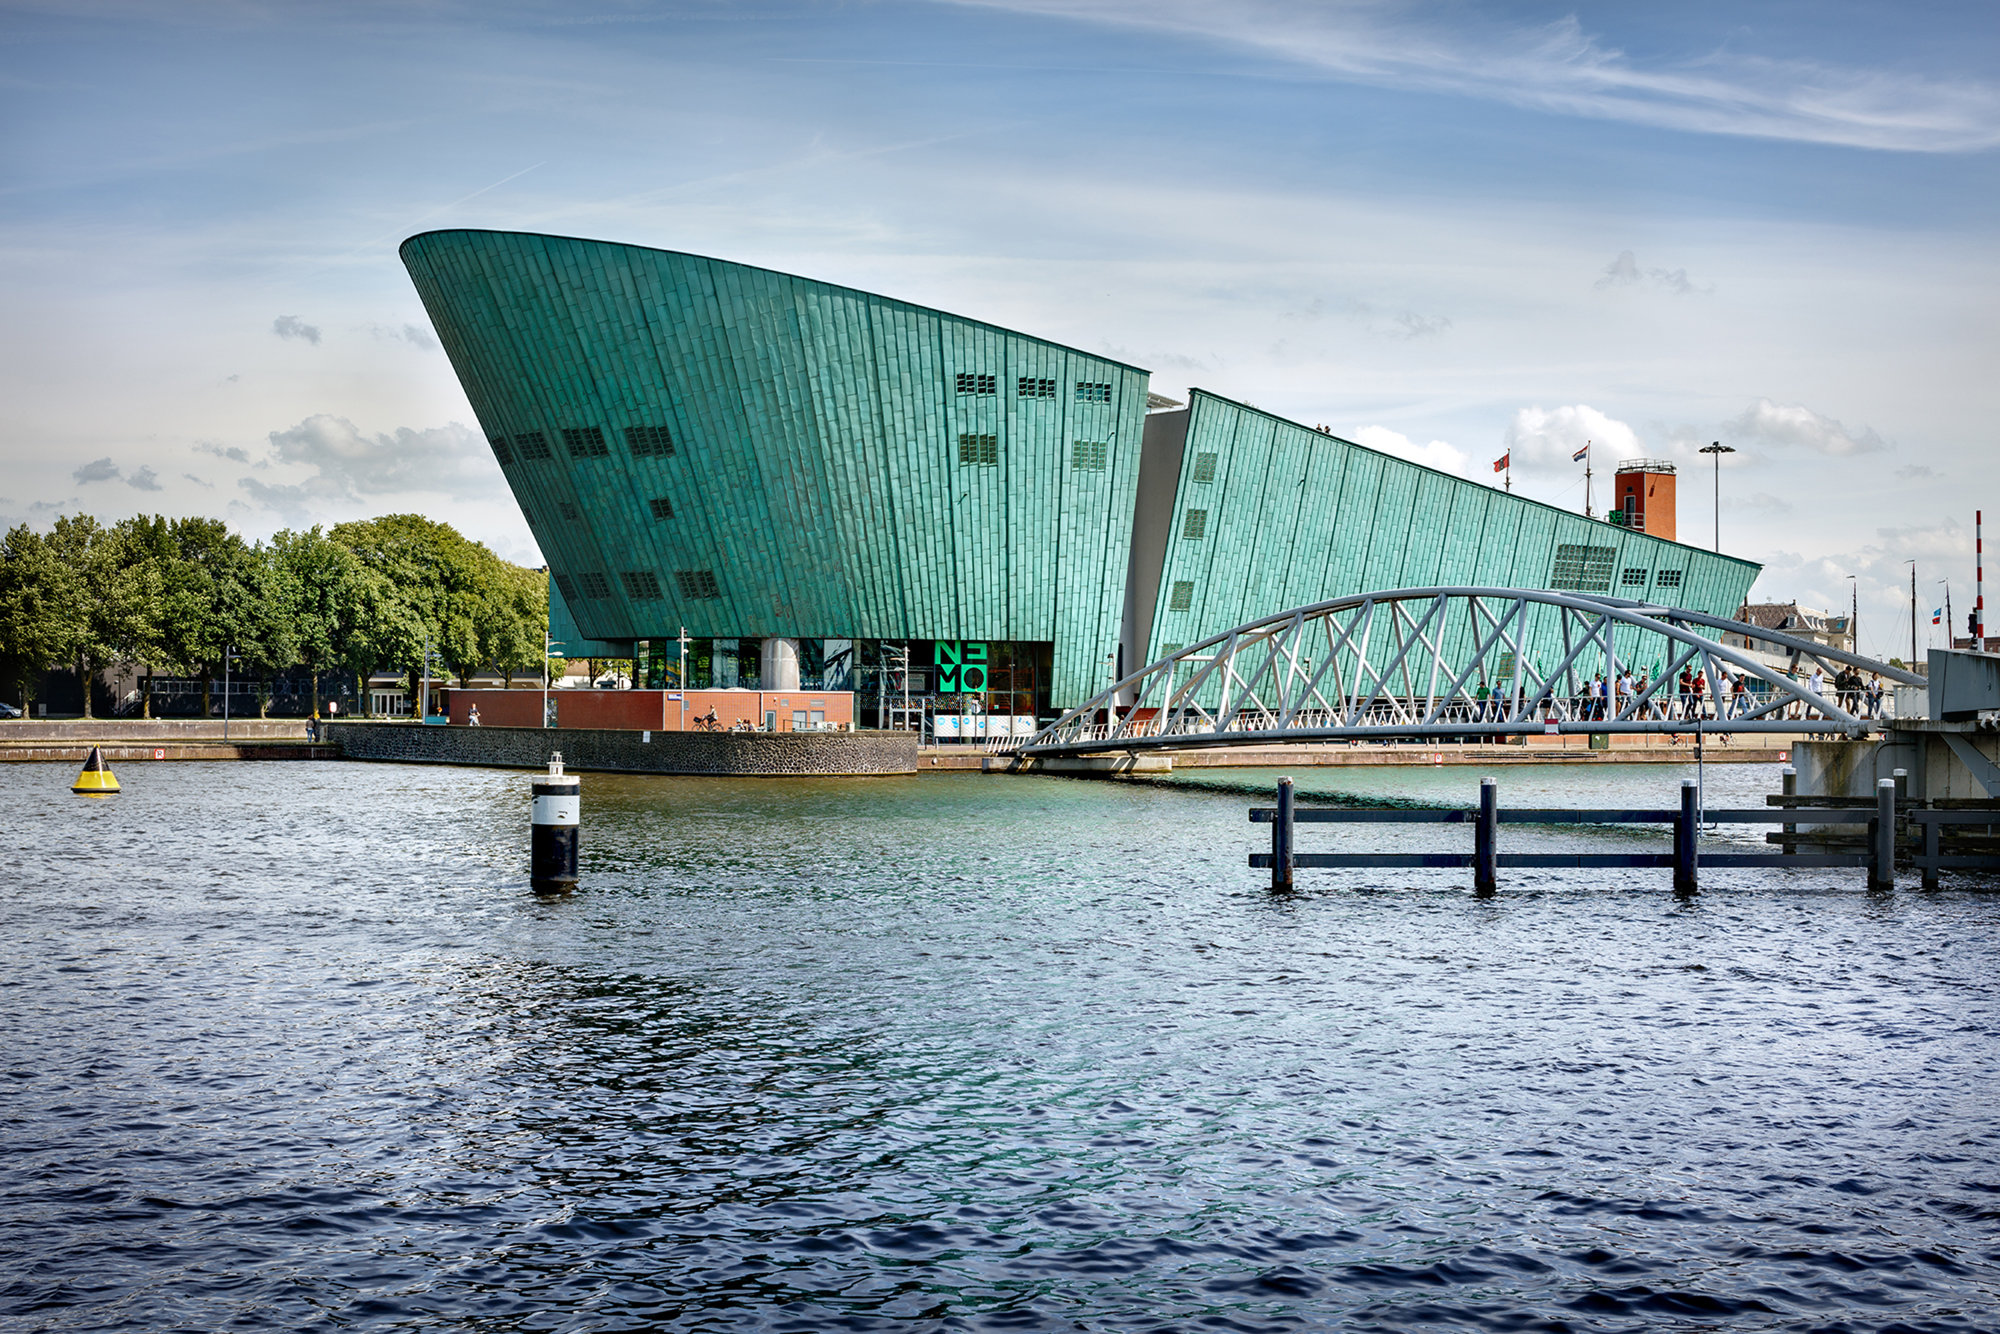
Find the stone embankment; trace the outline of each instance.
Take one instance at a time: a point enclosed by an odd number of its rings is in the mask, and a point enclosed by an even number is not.
[[[326,724],[325,733],[347,759],[527,769],[545,768],[552,752],[560,751],[568,770],[693,775],[787,776],[868,776],[909,774],[918,771],[918,738],[907,732],[689,733],[562,728],[464,727],[392,723],[338,722]]]
[[[305,720],[285,719],[231,719],[225,738],[222,719],[77,719],[55,720],[0,720],[0,761],[81,762],[93,747],[99,747],[107,761],[265,759],[332,759],[338,754],[331,746],[310,744]]]

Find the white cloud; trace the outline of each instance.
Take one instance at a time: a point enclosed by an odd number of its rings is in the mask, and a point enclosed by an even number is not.
[[[1643,456],[1647,451],[1633,427],[1587,405],[1577,404],[1546,410],[1538,406],[1519,409],[1506,431],[1505,442],[1515,469],[1558,464],[1569,467],[1574,453],[1588,443],[1593,447],[1593,460],[1612,460]]]
[[[1663,288],[1678,295],[1714,292],[1713,285],[1699,286],[1691,280],[1684,268],[1670,270],[1658,267],[1641,268],[1633,251],[1626,250],[1619,253],[1604,269],[1594,285],[1597,290],[1634,286],[1644,283]]]
[[[1405,435],[1382,426],[1371,425],[1354,433],[1352,437],[1355,443],[1445,472],[1460,476],[1469,476],[1469,458],[1465,452],[1441,440],[1433,440],[1425,444],[1418,444]]]
[[[72,475],[74,481],[79,484],[85,484],[103,481],[116,480],[121,477],[121,469],[107,456],[87,463],[75,469]]]
[[[283,315],[273,320],[272,332],[282,339],[299,339],[317,346],[321,340],[321,331],[319,327],[304,322],[294,315]]]
[[[1882,450],[1886,444],[1871,427],[1852,432],[1842,423],[1799,405],[1780,405],[1766,397],[1735,418],[1723,424],[1724,443],[1746,440],[1776,448],[1800,448],[1826,455],[1839,457]]]
[[[483,437],[460,423],[424,429],[401,427],[392,432],[365,433],[347,418],[318,413],[288,429],[270,432],[271,462],[279,468],[308,468],[311,474],[299,481],[270,483],[251,477],[237,483],[257,504],[289,517],[309,518],[365,500],[392,496],[396,505],[419,504],[415,497],[440,495],[456,500],[488,500],[508,493]]]
[[[1252,50],[1359,83],[1482,98],[1554,113],[1703,133],[1919,152],[1976,152],[2000,144],[2000,90],[1989,83],[1713,50],[1680,62],[1641,60],[1603,44],[1572,15],[1543,25],[1480,21],[1463,9],[1440,10],[1432,19],[1411,5],[1376,3],[1303,6],[1281,0],[961,0],[965,3],[1172,32]]]

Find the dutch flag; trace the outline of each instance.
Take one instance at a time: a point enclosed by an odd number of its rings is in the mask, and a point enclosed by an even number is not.
[[[1572,456],[1572,461],[1581,461],[1585,459],[1588,454],[1590,447],[1588,443],[1584,447],[1575,452]]]

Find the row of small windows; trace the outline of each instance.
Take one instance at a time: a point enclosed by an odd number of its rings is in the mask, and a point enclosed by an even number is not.
[[[1617,553],[1615,548],[1580,544],[1557,544],[1548,585],[1554,589],[1589,592],[1609,592]]]
[[[958,460],[961,465],[980,466],[997,466],[1000,460],[999,441],[997,435],[985,433],[961,433],[958,437]],[[1072,440],[1071,467],[1074,471],[1106,471],[1109,465],[1109,442]]]
[[[605,575],[597,572],[586,572],[574,578],[558,572],[553,578],[565,601],[574,602],[581,596],[595,601],[611,597],[611,586]],[[674,576],[681,598],[689,600],[706,600],[720,598],[719,585],[712,570],[676,570]],[[658,601],[664,598],[663,587],[657,575],[651,571],[623,571],[619,577],[627,598],[634,601]]]
[[[673,519],[674,513],[670,500],[664,497],[652,498],[648,503],[653,518],[658,521]],[[559,499],[556,503],[557,511],[563,519],[573,522],[580,522],[582,517],[579,507],[573,502]]]
[[[994,434],[961,433],[958,438],[958,457],[960,465],[997,466],[999,460],[998,439]]]
[[[994,374],[959,372],[954,375],[954,391],[960,395],[991,396],[997,394],[998,377]],[[1017,397],[1051,399],[1057,396],[1057,380],[1050,378],[1022,376],[1017,378]],[[1111,403],[1113,386],[1107,382],[1075,382],[1075,399],[1079,402]]]
[[[1073,440],[1071,467],[1073,471],[1105,471],[1108,467],[1109,445],[1105,442]]]
[[[490,437],[489,443],[496,458],[503,466],[511,466],[517,461],[550,461],[554,455],[543,432],[522,432],[510,438],[503,436]],[[675,452],[671,433],[666,426],[627,427],[624,434],[628,449],[633,457],[671,457]],[[609,446],[602,428],[592,427],[562,428],[561,434],[565,450],[572,459],[604,458],[610,454]]]
[[[1643,588],[1648,581],[1648,572],[1645,568],[1627,567],[1622,570],[1621,579],[1622,586]],[[1654,581],[1657,587],[1666,588],[1676,588],[1681,586],[1683,571],[1677,570],[1659,570],[1654,576]]]

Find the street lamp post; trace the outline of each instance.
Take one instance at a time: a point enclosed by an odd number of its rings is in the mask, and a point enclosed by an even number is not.
[[[545,646],[543,662],[544,667],[543,712],[543,728],[549,727],[549,696],[550,686],[549,663],[553,648],[564,644],[564,641],[554,641],[545,626]]]
[[[1720,550],[1719,535],[1719,476],[1720,458],[1723,454],[1737,452],[1734,448],[1717,441],[1699,451],[1700,453],[1714,456],[1715,462],[1715,549],[1718,554]]]

